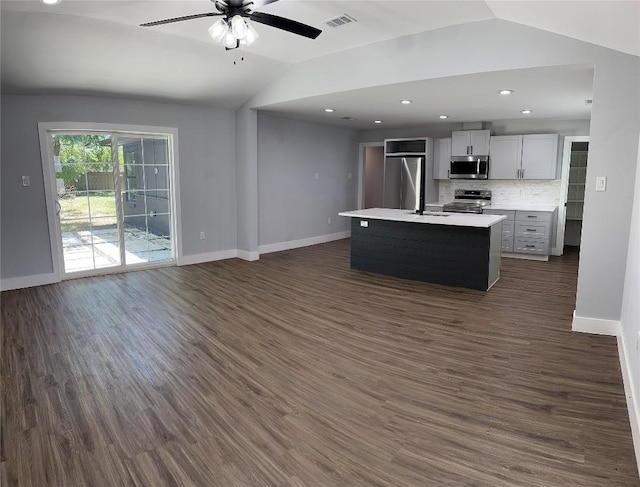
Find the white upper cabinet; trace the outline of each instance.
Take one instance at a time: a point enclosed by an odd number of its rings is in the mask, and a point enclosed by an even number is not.
[[[449,138],[434,139],[434,179],[448,179],[449,177],[452,139]]]
[[[558,158],[559,138],[558,134],[533,134],[531,135],[503,136],[491,136],[490,153],[490,163],[489,179],[559,179],[558,168]]]
[[[456,131],[452,132],[452,156],[481,155],[489,155],[490,131],[488,130],[471,130],[469,131]]]
[[[521,178],[526,179],[557,179],[558,157],[559,138],[558,134],[535,134],[535,135],[523,135],[522,158],[522,169]]]
[[[523,135],[516,135],[514,136],[491,136],[490,146],[489,179],[518,179],[520,176],[522,157]]]

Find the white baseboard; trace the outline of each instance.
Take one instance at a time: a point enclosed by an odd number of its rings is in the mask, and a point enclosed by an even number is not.
[[[542,255],[528,254],[508,252],[502,252],[500,257],[509,258],[520,259],[525,260],[546,261],[550,260],[548,255]]]
[[[351,234],[350,230],[342,232],[296,240],[265,245],[259,247],[260,254],[263,254],[282,251],[297,248],[303,247],[349,238]]]
[[[0,280],[0,290],[4,291],[7,290],[19,289],[55,283],[61,281],[60,277],[53,273],[47,273],[49,274],[44,274],[4,279]]]
[[[260,252],[252,252],[241,250],[237,250],[237,257],[244,260],[249,261],[255,261],[259,260],[259,258]]]
[[[214,261],[221,260],[238,257],[238,251],[235,249],[229,249],[231,250],[218,251],[192,255],[183,256],[178,259],[177,263],[179,266],[195,264]]]
[[[577,316],[575,310],[573,311],[572,331],[587,333],[616,336],[619,334],[620,328],[620,321],[583,317]]]
[[[627,344],[622,334],[618,334],[618,348],[621,367],[624,387],[628,411],[632,434],[632,439],[636,456],[636,460],[639,476],[640,474],[640,400],[639,396],[640,392],[634,389],[634,374],[628,362]],[[635,371],[636,375],[640,371]]]

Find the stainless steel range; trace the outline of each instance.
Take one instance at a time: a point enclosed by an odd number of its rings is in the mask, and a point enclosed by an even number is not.
[[[443,212],[469,213],[482,213],[484,207],[490,205],[492,194],[490,190],[466,190],[458,189],[454,191],[454,201],[443,206]]]

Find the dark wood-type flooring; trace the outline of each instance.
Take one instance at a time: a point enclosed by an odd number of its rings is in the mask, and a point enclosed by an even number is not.
[[[320,486],[454,486],[611,487],[640,485],[635,463],[615,338],[570,333],[576,281],[576,254],[546,263],[503,259],[502,278],[490,292],[472,291],[373,275],[349,270],[349,240],[267,255],[252,263],[235,260],[83,279],[2,294],[2,424],[1,477],[3,486]]]

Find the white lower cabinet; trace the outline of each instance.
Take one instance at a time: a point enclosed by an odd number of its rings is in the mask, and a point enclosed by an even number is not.
[[[483,211],[486,214],[505,215],[507,219],[503,221],[502,249],[502,253],[528,254],[546,257],[550,254],[550,242],[552,241],[554,228],[555,216],[557,210],[553,212],[545,211],[531,211],[509,210],[488,209]]]
[[[513,252],[514,248],[514,234],[515,210],[484,210],[483,214],[503,215],[507,217],[506,219],[502,221],[502,246],[501,248],[502,252]]]

